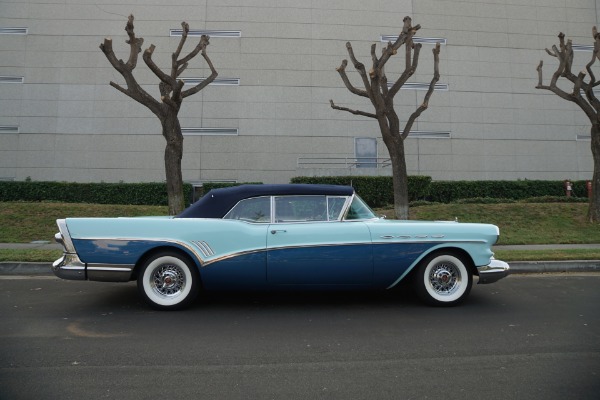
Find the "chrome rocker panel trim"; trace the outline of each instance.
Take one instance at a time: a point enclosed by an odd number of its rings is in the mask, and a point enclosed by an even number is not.
[[[509,264],[505,262],[500,260],[492,259],[489,265],[478,268],[479,279],[478,284],[486,284],[493,283],[509,275],[510,271]]]

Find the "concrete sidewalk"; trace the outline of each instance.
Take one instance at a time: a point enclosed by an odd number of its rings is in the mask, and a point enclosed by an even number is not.
[[[576,272],[600,272],[600,260],[575,260],[571,261],[524,261],[510,262],[511,274],[536,273],[553,273]],[[51,262],[43,263],[17,262],[0,262],[0,276],[5,275],[22,275],[26,276],[45,275],[53,275],[51,268]],[[492,250],[540,250],[563,249],[600,249],[600,244],[569,244],[565,245],[524,245],[494,246]],[[57,243],[41,241],[40,242],[24,243],[0,243],[0,249],[16,249],[61,250],[62,246]]]

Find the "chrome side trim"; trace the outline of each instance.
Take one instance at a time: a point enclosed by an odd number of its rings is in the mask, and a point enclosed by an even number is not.
[[[131,280],[134,265],[122,264],[90,264],[87,264],[87,279],[91,281],[116,282],[126,282]]]
[[[493,283],[509,275],[510,271],[509,264],[503,261],[494,259],[493,258],[487,266],[479,267],[478,269],[479,279],[478,284],[486,284]]]
[[[212,256],[216,254],[215,253],[208,243],[205,241],[190,241],[199,248],[203,255],[207,258]]]
[[[385,241],[374,241],[371,243],[375,245],[386,244],[403,244],[426,243],[444,244],[455,243],[477,243],[479,244],[484,243],[488,243],[484,240],[471,240],[449,239],[442,240],[438,239],[430,238],[432,240],[423,240],[426,238],[414,237],[414,238],[403,235],[397,236],[387,235],[389,236],[380,236],[381,239],[415,239],[413,240],[405,240],[393,242]]]
[[[130,242],[154,242],[174,244],[186,249],[187,250],[196,257],[201,266],[204,264],[204,260],[199,249],[193,246],[186,242],[181,241],[172,239],[158,238],[154,239],[150,238],[133,238],[119,237],[115,238],[97,237],[81,237],[80,240],[93,241],[104,241],[117,242],[121,241]]]

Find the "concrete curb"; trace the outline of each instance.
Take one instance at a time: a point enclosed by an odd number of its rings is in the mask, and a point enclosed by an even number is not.
[[[53,263],[45,263],[23,262],[0,262],[0,276],[7,275],[54,275],[51,268]]]
[[[600,272],[600,260],[576,260],[572,261],[535,261],[527,262],[525,261],[509,262],[511,274],[544,273],[584,272]],[[23,276],[54,276],[50,263],[18,262],[0,262],[0,276],[20,275]]]
[[[547,273],[551,272],[555,273],[564,272],[600,272],[600,260],[574,260],[570,261],[533,261],[509,262],[511,270],[511,274],[536,273]]]

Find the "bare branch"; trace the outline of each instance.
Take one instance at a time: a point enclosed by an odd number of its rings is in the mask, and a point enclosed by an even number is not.
[[[586,65],[586,69],[590,77],[589,85],[594,86],[596,82],[595,76],[591,68],[597,58],[600,58],[600,35],[597,30],[597,26],[593,26],[592,33],[594,40],[594,49],[592,54],[592,58],[588,64]]]
[[[105,55],[112,66],[119,72],[123,73],[125,67],[125,63],[121,60],[117,59],[116,55],[114,53],[112,46],[112,38],[105,38],[104,43],[100,44],[100,49]]]
[[[540,63],[539,63],[537,68],[536,69],[538,73],[538,85],[535,87],[538,88],[542,88],[543,86],[543,78],[542,74],[543,66],[543,60],[540,60]]]
[[[146,64],[159,79],[173,88],[175,88],[177,84],[176,80],[171,76],[166,74],[156,65],[152,59],[152,56],[155,49],[155,46],[152,44],[149,48],[145,50],[143,55],[143,59]]]
[[[129,37],[129,40],[125,42],[130,45],[130,54],[129,59],[126,64],[129,70],[133,70],[137,64],[138,55],[141,51],[141,48],[143,44],[143,38],[139,38],[139,39],[135,37],[133,21],[134,21],[134,16],[130,13],[125,29]]]
[[[363,81],[367,94],[371,93],[371,86],[369,81],[367,75],[364,64],[359,62],[356,58],[354,54],[352,46],[350,42],[346,42],[346,47],[351,60],[355,68],[359,73]]]
[[[334,104],[333,100],[330,100],[331,109],[332,108],[338,110],[344,111],[357,115],[359,115],[372,118],[377,119],[377,115],[363,111],[350,109],[345,107],[341,107]]]
[[[435,47],[432,51],[434,56],[434,75],[431,81],[427,92],[422,103],[413,114],[412,113],[406,124],[404,130],[402,134],[402,138],[405,139],[408,135],[416,119],[420,116],[422,112],[428,108],[428,104],[431,96],[440,77],[439,68],[439,63],[440,43],[437,43]]]
[[[411,27],[412,19],[408,16],[403,19],[404,24],[403,28],[396,41],[391,46],[387,46],[386,50],[382,56],[380,60],[380,65],[385,65],[390,57],[396,54],[398,49],[404,44],[405,44],[408,38],[413,36],[421,27],[420,25],[412,26]]]
[[[361,90],[352,85],[346,73],[345,69],[347,65],[347,61],[345,58],[340,66],[341,67],[336,68],[337,73],[338,72],[342,79],[347,89],[352,93],[363,97],[367,97],[368,98],[369,96],[365,90]]]
[[[572,96],[579,97],[581,96],[581,88],[583,83],[584,77],[585,79],[586,73],[582,70],[579,74],[575,83],[573,91]]]
[[[205,46],[202,50],[202,55],[211,70],[211,75],[207,78],[194,87],[181,93],[181,97],[184,98],[194,94],[205,88],[207,86],[214,81],[218,74],[206,52]],[[208,41],[205,43],[208,44]]]
[[[202,35],[198,44],[194,49],[192,52],[190,52],[187,56],[182,59],[178,61],[178,65],[181,65],[187,63],[199,53],[205,50],[205,49],[209,44],[209,36],[205,35]]]
[[[182,34],[181,39],[176,50],[173,54],[173,59],[176,60],[179,56],[182,50],[188,36],[189,30],[189,24],[185,21],[181,23],[182,29]]]
[[[555,45],[553,47],[560,61],[560,63],[553,75],[551,80],[550,85],[543,85],[542,72],[543,63],[541,60],[537,68],[538,74],[538,84],[535,88],[551,91],[563,99],[577,104],[586,114],[591,122],[595,121],[597,117],[597,113],[592,105],[583,98],[580,93],[581,86],[587,85],[586,91],[592,91],[593,86],[582,82],[585,75],[583,71],[576,77],[571,80],[568,75],[573,74],[566,74],[567,64],[572,61],[572,58],[567,57],[566,54],[569,50],[572,52],[570,41],[564,44],[564,33],[559,35],[560,44],[563,51],[559,52]],[[558,78],[562,76],[574,82],[574,92],[568,93],[558,87],[557,84]],[[591,97],[586,95],[588,99]],[[592,92],[592,96],[595,97]]]
[[[371,46],[371,56],[374,70],[376,68],[377,68],[379,60],[378,59],[376,55],[376,45],[374,42]]]
[[[101,50],[105,55],[110,64],[123,76],[127,85],[127,90],[114,82],[110,82],[111,85],[121,92],[149,108],[155,114],[160,116],[161,112],[160,103],[144,90],[143,90],[134,77],[132,72],[135,67],[137,62],[138,46],[144,42],[142,38],[136,39],[133,30],[133,16],[130,16],[126,27],[130,40],[126,41],[131,46],[130,59],[127,64],[122,60],[118,59],[114,53],[112,45],[112,39],[106,37],[100,47]]]
[[[405,70],[402,74],[390,89],[390,96],[395,96],[397,93],[406,82],[415,72],[418,65],[418,60],[422,46],[419,42],[415,47],[413,55],[413,59],[412,62],[406,62],[407,66]],[[409,55],[407,52],[407,58]]]
[[[126,95],[133,98],[127,90],[116,83],[112,81],[110,81],[110,85]]]

